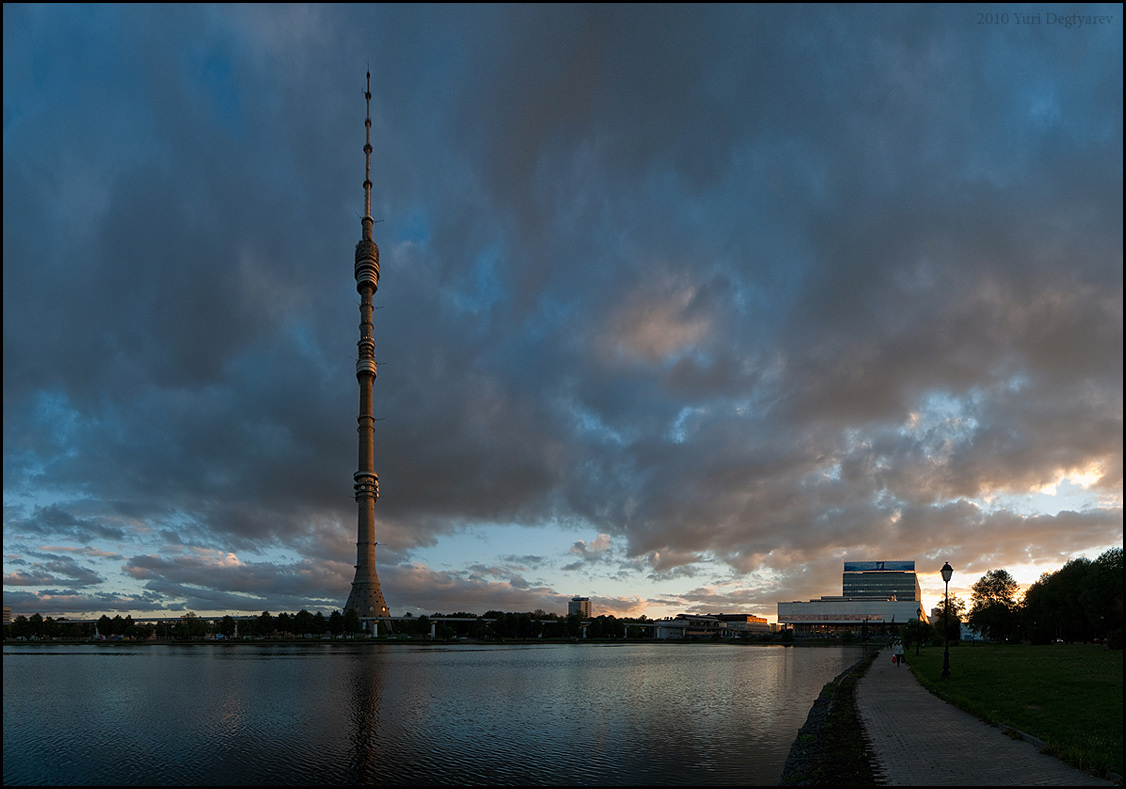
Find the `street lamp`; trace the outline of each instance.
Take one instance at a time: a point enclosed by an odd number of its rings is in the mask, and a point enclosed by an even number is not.
[[[949,582],[953,574],[953,570],[947,561],[940,571],[945,584],[944,625],[944,640],[945,644],[943,666],[941,675],[944,679],[950,676],[949,659]]]

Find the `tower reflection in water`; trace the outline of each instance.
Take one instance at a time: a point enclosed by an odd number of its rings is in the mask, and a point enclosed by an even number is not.
[[[349,717],[351,749],[350,782],[358,784],[372,784],[380,782],[381,755],[379,738],[385,702],[386,646],[356,649],[349,657],[347,686],[351,689]]]

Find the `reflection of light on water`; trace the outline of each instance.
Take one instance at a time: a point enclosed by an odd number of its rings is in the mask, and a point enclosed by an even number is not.
[[[220,701],[218,719],[219,717],[219,736],[225,739],[236,739],[243,729],[243,717],[245,710],[245,705],[242,695],[241,687],[233,684],[228,688]]]
[[[327,644],[142,647],[121,657],[82,646],[71,655],[31,649],[28,656],[5,649],[5,780],[12,783],[215,784],[591,784],[637,784],[700,783],[776,784],[789,747],[822,686],[861,654],[855,647],[795,648],[702,644],[418,646],[338,643]],[[43,760],[43,750],[68,757]]]

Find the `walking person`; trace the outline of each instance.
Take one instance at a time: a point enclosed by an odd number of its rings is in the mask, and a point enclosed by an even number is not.
[[[897,667],[904,662],[904,649],[901,640],[896,640],[893,650],[894,661]]]

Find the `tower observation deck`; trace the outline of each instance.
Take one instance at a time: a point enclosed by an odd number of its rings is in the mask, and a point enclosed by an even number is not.
[[[361,619],[389,619],[390,614],[380,587],[375,562],[375,504],[379,494],[378,476],[374,467],[374,423],[372,395],[376,371],[372,316],[373,308],[372,299],[378,287],[379,273],[379,250],[372,238],[371,189],[370,167],[372,148],[370,141],[370,71],[366,86],[367,115],[365,122],[365,211],[362,220],[361,238],[356,246],[354,270],[357,290],[361,297],[358,354],[356,372],[360,393],[358,424],[359,444],[358,469],[353,476],[355,496],[358,505],[357,556],[356,572],[344,611],[355,610]]]

